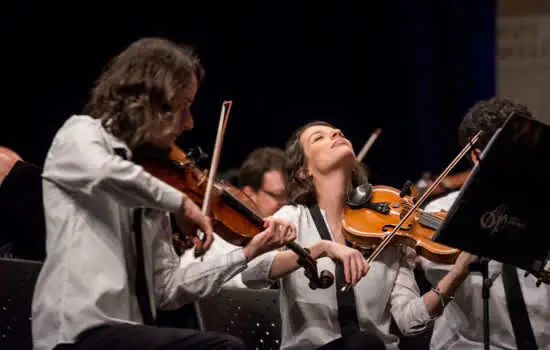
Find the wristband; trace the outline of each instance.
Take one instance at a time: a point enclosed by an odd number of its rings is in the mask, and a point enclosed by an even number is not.
[[[454,297],[452,296],[448,296],[441,292],[437,286],[436,286],[431,289],[431,290],[437,294],[440,300],[440,301],[442,308],[445,308],[446,305],[453,300],[454,300]]]

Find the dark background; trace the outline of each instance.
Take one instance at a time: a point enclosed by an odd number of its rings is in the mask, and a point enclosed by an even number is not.
[[[221,156],[220,171],[238,166],[245,156],[257,146],[282,146],[295,128],[313,119],[325,120],[341,128],[359,151],[374,129],[379,127],[384,130],[366,158],[373,183],[400,187],[405,180],[416,180],[424,170],[440,173],[459,151],[456,129],[463,114],[478,100],[495,95],[495,1],[480,0],[414,1],[396,0],[383,2],[334,2],[293,5],[234,5],[210,2],[192,6],[188,3],[134,2],[115,11],[104,4],[57,5],[22,2],[10,6],[2,15],[3,109],[0,144],[13,149],[28,161],[41,166],[54,133],[71,114],[80,112],[87,98],[88,91],[107,60],[133,41],[144,36],[160,36],[194,45],[206,68],[206,79],[194,105],[195,129],[182,137],[182,147],[200,145],[208,154],[213,149],[222,100],[230,99],[234,101]]]

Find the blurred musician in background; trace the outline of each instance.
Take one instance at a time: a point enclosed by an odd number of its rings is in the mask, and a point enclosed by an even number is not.
[[[489,264],[489,275],[494,281],[490,291],[489,306],[490,318],[490,349],[537,349],[537,343],[539,348],[550,349],[550,286],[543,284],[537,288],[536,279],[531,276],[524,277],[525,271],[511,266],[492,261]],[[449,304],[435,324],[431,341],[431,348],[460,350],[473,349],[483,349],[483,318],[482,277],[478,274],[471,274],[456,291],[454,301]],[[524,106],[505,99],[493,99],[482,101],[473,106],[465,116],[459,127],[459,141],[463,147],[480,129],[484,132],[476,144],[476,149],[471,152],[470,157],[474,163],[496,131],[513,114],[531,117],[530,111]],[[453,266],[435,264],[420,257],[421,265],[429,281],[435,285]],[[450,209],[457,197],[459,191],[455,191],[426,205],[426,211],[437,212]],[[507,298],[514,299],[513,305],[508,305]],[[516,323],[520,323],[516,334]],[[521,298],[526,303],[522,306]]]
[[[250,153],[241,166],[239,170],[238,183],[240,188],[255,202],[258,209],[258,213],[263,217],[269,216],[276,212],[281,206],[285,204],[287,198],[286,194],[283,170],[285,159],[284,151],[280,149],[271,147],[264,147],[257,149]]]
[[[254,150],[247,156],[238,170],[236,178],[237,187],[241,188],[253,201],[256,205],[258,214],[263,217],[267,217],[272,215],[283,205],[287,199],[286,194],[283,170],[285,159],[284,151],[280,149],[272,147],[263,147]],[[235,246],[222,239],[214,233],[215,238],[211,247],[205,256],[234,250]],[[224,285],[227,286],[247,288],[242,282],[241,276],[239,273]],[[192,250],[188,250],[182,253],[182,265],[197,258],[193,257]]]
[[[231,168],[226,171],[219,174],[219,178],[224,182],[236,187],[240,187],[238,185],[239,178],[238,180],[239,174],[239,169],[237,168]]]

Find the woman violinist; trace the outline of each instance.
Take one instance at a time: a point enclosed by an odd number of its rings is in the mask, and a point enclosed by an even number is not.
[[[464,252],[460,255],[451,271],[429,292],[421,297],[413,273],[415,252],[411,249],[391,245],[370,266],[358,251],[346,246],[341,223],[347,193],[354,187],[365,182],[351,144],[339,130],[324,122],[312,122],[297,130],[287,144],[285,173],[288,193],[291,203],[281,208],[274,216],[295,224],[297,232],[297,243],[310,248],[313,256],[318,259],[318,268],[333,271],[343,268],[346,282],[354,287],[348,292],[342,292],[334,285],[329,289],[309,290],[305,277],[299,271],[292,252],[284,250],[270,252],[257,259],[242,273],[243,282],[250,287],[262,287],[276,280],[281,282],[282,349],[346,349],[379,348],[398,349],[398,338],[388,332],[392,315],[404,335],[423,332],[432,320],[440,314],[456,289],[469,274],[468,265],[477,258]],[[349,331],[339,306],[343,293],[354,293],[358,324],[357,331]],[[332,240],[323,239],[310,209],[317,204]]]

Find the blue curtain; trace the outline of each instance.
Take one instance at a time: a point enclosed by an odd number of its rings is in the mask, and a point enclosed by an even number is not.
[[[457,0],[433,1],[408,1],[404,0],[399,2],[402,11],[396,11],[399,15],[394,25],[399,33],[396,41],[399,73],[394,75],[392,79],[403,102],[393,107],[393,113],[401,114],[402,126],[393,137],[386,140],[386,144],[397,137],[401,139],[398,152],[407,153],[410,157],[399,156],[403,162],[398,170],[408,170],[378,173],[383,180],[392,182],[396,185],[411,177],[419,177],[424,169],[437,174],[444,169],[460,150],[457,141],[457,129],[462,117],[473,104],[480,100],[489,98],[495,95],[495,28],[496,2],[492,0],[473,1]],[[468,164],[464,161],[457,170],[463,169]]]
[[[18,52],[12,63],[12,79],[4,79],[12,92],[9,105],[14,111],[5,111],[15,125],[0,131],[3,144],[19,152],[26,160],[41,165],[55,131],[70,114],[80,111],[93,81],[104,63],[121,48],[142,35],[158,35],[195,44],[207,69],[206,79],[195,104],[195,130],[181,138],[192,146],[198,144],[211,155],[221,100],[231,99],[235,101],[225,140],[220,170],[238,166],[249,152],[260,146],[283,146],[293,131],[312,119],[323,119],[341,128],[352,141],[358,151],[374,129],[381,126],[383,132],[366,158],[373,183],[401,186],[405,180],[418,178],[424,170],[439,173],[458,152],[457,127],[462,115],[478,100],[489,98],[495,94],[495,0],[394,0],[372,4],[367,8],[343,6],[311,6],[305,3],[275,6],[269,2],[255,10],[254,16],[237,9],[216,16],[200,13],[183,21],[138,22],[119,25],[122,29],[113,33],[111,26],[90,34],[79,24],[72,34],[80,40],[71,40],[53,27],[46,26],[39,34],[53,39],[49,41],[31,39],[36,33],[21,37],[7,51]],[[29,104],[27,95],[16,92],[29,90],[29,86],[40,91]],[[41,58],[43,65],[36,64],[36,52],[52,52]],[[66,63],[78,56],[78,65],[74,67]],[[14,45],[27,40],[35,45]]]

